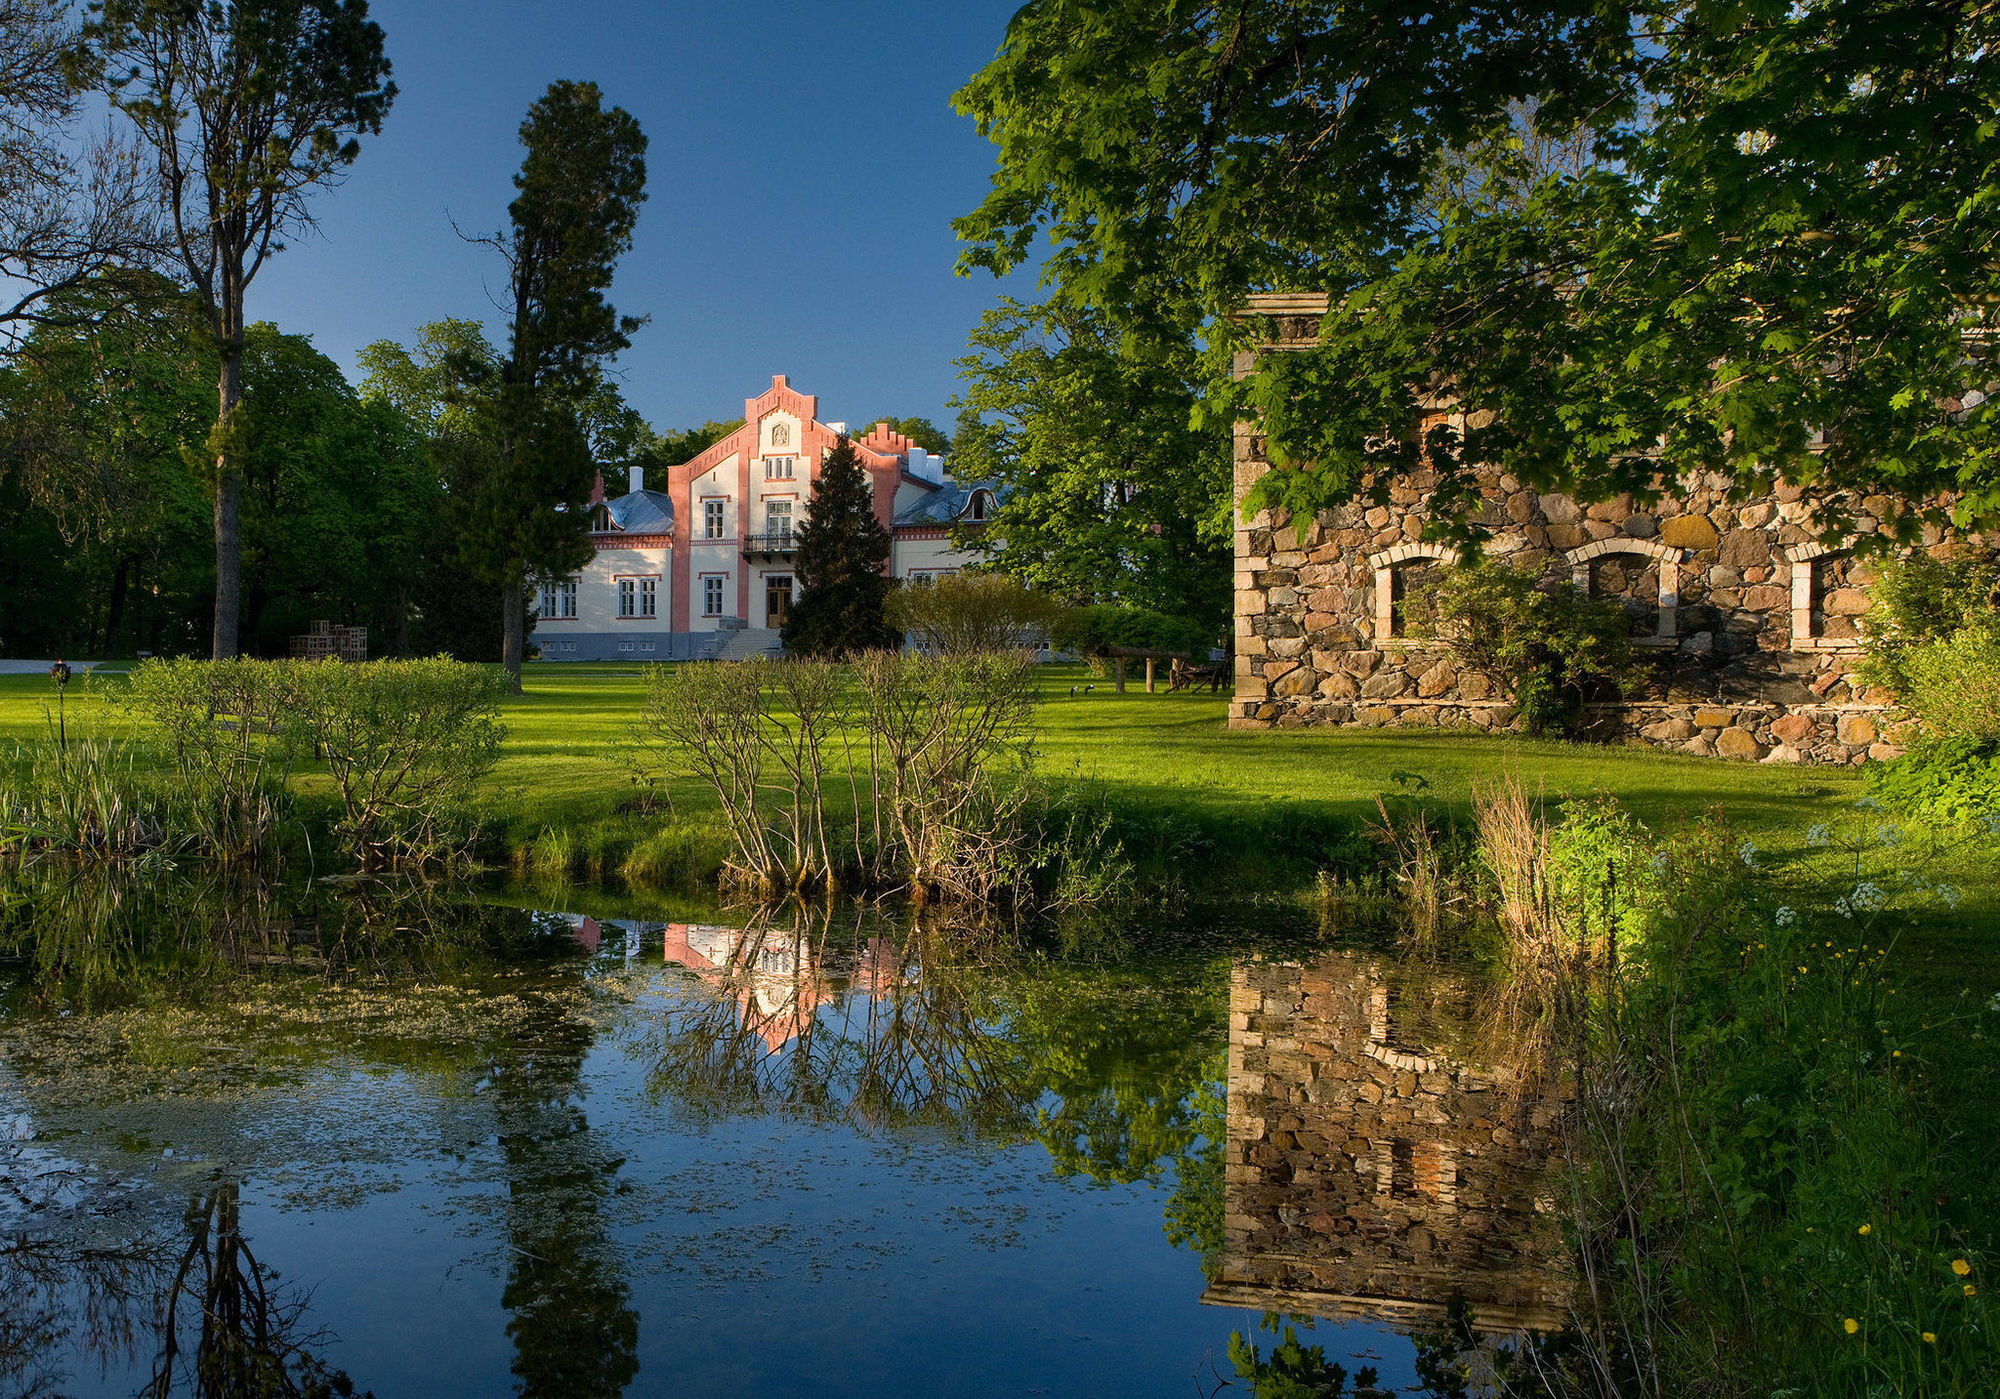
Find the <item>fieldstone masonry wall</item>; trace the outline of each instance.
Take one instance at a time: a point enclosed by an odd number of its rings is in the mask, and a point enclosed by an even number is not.
[[[1512,1090],[1504,1074],[1454,1062],[1413,1025],[1403,971],[1364,954],[1342,951],[1308,964],[1250,962],[1231,971],[1223,1253],[1205,1302],[1411,1325],[1435,1319],[1453,1294],[1464,1295],[1481,1330],[1503,1332],[1559,1326],[1570,1287],[1549,1189],[1549,1171],[1558,1158],[1556,1102]]]
[[[1854,675],[1871,578],[1864,563],[1815,539],[1811,503],[1799,487],[1781,486],[1770,498],[1731,502],[1724,477],[1683,479],[1677,493],[1645,509],[1628,499],[1586,506],[1560,494],[1538,494],[1496,468],[1481,471],[1479,522],[1491,531],[1487,556],[1530,566],[1597,595],[1625,600],[1640,657],[1652,660],[1623,702],[1593,707],[1599,736],[1701,754],[1760,761],[1853,763],[1900,753],[1885,694],[1865,689]],[[1236,522],[1234,728],[1336,724],[1513,728],[1517,712],[1489,676],[1459,669],[1446,649],[1404,633],[1403,601],[1456,559],[1455,550],[1421,540],[1432,475],[1420,471],[1394,481],[1387,506],[1348,505],[1299,522],[1265,513]],[[1303,348],[1317,341],[1323,297],[1275,296],[1252,299],[1279,332],[1263,352]],[[1235,440],[1235,490],[1238,503],[1268,467],[1255,425],[1242,425]],[[1857,534],[1877,532],[1888,500],[1862,500]],[[1991,540],[1960,541],[1932,528],[1920,548],[1993,547]],[[1244,355],[1237,372],[1248,373],[1257,356]]]

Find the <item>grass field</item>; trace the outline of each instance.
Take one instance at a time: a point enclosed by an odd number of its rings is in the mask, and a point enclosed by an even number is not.
[[[1249,850],[1256,840],[1301,821],[1372,819],[1378,794],[1417,793],[1451,804],[1466,803],[1474,783],[1510,771],[1553,797],[1609,792],[1651,824],[1720,807],[1746,836],[1769,846],[1851,804],[1861,790],[1853,771],[1735,764],[1654,752],[1426,730],[1227,731],[1222,696],[1146,692],[1136,683],[1123,696],[1079,665],[1044,668],[1036,738],[1039,772],[1055,783],[1091,783],[1123,809],[1176,813],[1224,836],[1234,830],[1249,838],[1225,842]],[[514,845],[546,828],[599,829],[617,824],[616,808],[634,795],[630,741],[642,700],[643,677],[630,666],[529,665],[522,696],[507,707],[509,733],[502,760],[489,779],[488,820]],[[0,744],[41,737],[54,706],[53,686],[41,676],[0,676]],[[73,683],[68,701],[70,720],[98,732],[133,732],[135,725],[116,701],[121,681],[111,674]],[[675,804],[697,812],[709,805],[701,792],[675,788]]]

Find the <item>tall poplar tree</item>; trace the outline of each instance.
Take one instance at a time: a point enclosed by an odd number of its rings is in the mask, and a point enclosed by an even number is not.
[[[891,541],[887,530],[874,514],[871,483],[850,440],[843,437],[822,467],[796,540],[795,573],[802,592],[791,608],[781,632],[784,647],[793,654],[841,656],[895,645],[899,639],[884,619],[884,605],[893,581],[886,573]]]
[[[236,656],[241,606],[242,378],[246,290],[289,231],[309,223],[305,196],[316,186],[331,182],[358,156],[358,134],[376,132],[395,94],[381,28],[368,20],[366,0],[104,0],[88,31],[104,63],[107,91],[157,155],[174,250],[215,334],[219,357],[217,421],[206,450],[212,460],[216,577],[212,646],[217,659]]]
[[[468,566],[503,597],[502,660],[518,694],[525,639],[525,595],[530,578],[575,573],[590,558],[587,505],[596,467],[583,424],[584,409],[601,383],[602,364],[626,347],[644,320],[620,315],[606,299],[618,258],[629,249],[645,189],[645,139],[635,119],[618,106],[606,107],[595,83],[558,81],[531,107],[519,135],[526,150],[506,231],[478,241],[498,251],[508,266],[512,306],[509,346],[492,400],[499,449],[493,470],[470,502],[460,551]]]

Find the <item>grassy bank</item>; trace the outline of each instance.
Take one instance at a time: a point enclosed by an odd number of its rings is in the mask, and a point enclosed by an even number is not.
[[[1142,876],[1182,878],[1196,897],[1244,897],[1303,890],[1376,815],[1375,800],[1382,793],[1419,796],[1463,812],[1475,782],[1509,770],[1554,797],[1609,792],[1649,824],[1721,806],[1745,836],[1773,846],[1852,802],[1861,787],[1851,772],[1728,764],[1630,749],[1420,730],[1227,731],[1223,697],[1201,694],[1147,694],[1135,683],[1124,696],[1082,667],[1047,667],[1042,675],[1036,744],[1043,779],[1112,813]],[[630,741],[644,692],[636,666],[530,665],[522,697],[507,706],[508,736],[501,761],[486,782],[482,809],[497,858],[541,850],[573,859],[576,873],[617,873],[623,865],[670,875],[675,861],[708,859],[701,833],[714,806],[707,791],[672,783],[646,803]],[[42,676],[0,676],[0,743],[41,737],[54,690]],[[119,678],[105,676],[71,686],[70,716],[97,731],[132,731],[132,721],[114,701]]]

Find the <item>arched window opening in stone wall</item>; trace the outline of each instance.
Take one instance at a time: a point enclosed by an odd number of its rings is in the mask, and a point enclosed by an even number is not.
[[[1373,572],[1371,611],[1374,622],[1374,638],[1377,645],[1410,639],[1410,603],[1439,581],[1443,568],[1456,559],[1456,552],[1448,546],[1416,543],[1397,545],[1368,559]]]
[[[1816,543],[1797,546],[1788,551],[1792,570],[1792,643],[1794,651],[1853,649],[1862,645],[1861,619],[1871,605],[1868,587],[1874,580],[1873,570],[1846,550]]]
[[[1636,645],[1669,647],[1676,644],[1678,628],[1680,549],[1656,541],[1613,538],[1571,549],[1566,556],[1575,586],[1593,598],[1619,599],[1626,607]]]

